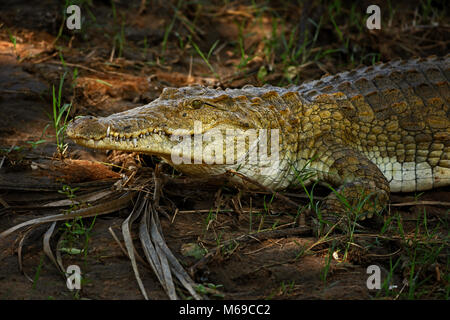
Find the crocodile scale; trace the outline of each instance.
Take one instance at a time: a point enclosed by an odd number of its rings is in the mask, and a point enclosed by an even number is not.
[[[389,199],[389,192],[414,192],[450,185],[450,123],[449,119],[450,91],[450,55],[445,56],[392,61],[324,77],[301,85],[282,88],[268,85],[261,87],[246,86],[240,89],[216,89],[199,86],[165,89],[159,98],[147,105],[101,118],[84,116],[73,121],[67,129],[67,135],[77,143],[91,148],[140,152],[160,156],[176,168],[188,174],[202,176],[219,174],[233,168],[265,186],[278,190],[299,185],[299,171],[306,170],[313,173],[302,182],[306,184],[316,181],[327,183],[337,188],[322,203],[322,212],[343,213],[345,206],[336,194],[342,195],[354,206],[367,196],[362,208],[369,217],[384,207]],[[174,164],[170,155],[176,143],[171,137],[181,128],[193,136],[195,121],[201,121],[203,132],[213,129],[223,130],[279,129],[279,163],[261,175],[260,163],[248,163],[239,166],[205,162],[198,164]]]

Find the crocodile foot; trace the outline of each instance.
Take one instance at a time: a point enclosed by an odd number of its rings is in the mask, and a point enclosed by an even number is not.
[[[319,235],[323,235],[332,229],[347,232],[351,232],[360,222],[370,218],[380,213],[389,201],[389,183],[376,165],[369,160],[362,154],[355,150],[348,148],[340,148],[335,145],[336,150],[333,154],[334,161],[330,169],[327,183],[339,186],[335,189],[329,186],[332,191],[323,201],[318,212],[318,216],[313,223],[313,227]]]

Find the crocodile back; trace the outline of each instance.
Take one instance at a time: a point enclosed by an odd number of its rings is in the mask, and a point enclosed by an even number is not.
[[[362,152],[379,167],[390,183],[391,191],[400,191],[409,192],[429,189],[450,184],[450,122],[449,118],[450,92],[449,80],[450,76],[450,54],[445,57],[430,57],[425,59],[397,60],[368,67],[364,67],[330,76],[323,77],[319,80],[307,82],[295,88],[309,107],[316,107],[319,111],[324,108],[337,108],[343,117],[343,130],[335,132],[339,139],[344,139],[346,144],[350,144]]]

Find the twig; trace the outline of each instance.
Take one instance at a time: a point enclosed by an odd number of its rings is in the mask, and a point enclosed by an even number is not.
[[[48,63],[52,64],[65,65],[71,67],[75,67],[81,69],[82,69],[95,73],[110,74],[127,77],[130,77],[130,74],[123,73],[119,72],[111,71],[103,71],[97,70],[87,67],[83,65],[66,62],[62,63],[61,61],[49,61]]]
[[[57,56],[59,52],[57,51],[50,55],[42,58],[38,60],[32,62],[35,64],[39,64],[43,62],[53,58],[53,57]]]
[[[450,202],[434,201],[429,201],[423,200],[425,201],[417,201],[409,202],[397,203],[391,204],[391,206],[398,207],[406,206],[425,205],[437,205],[446,206],[450,206]]]
[[[52,64],[65,65],[72,67],[76,67],[77,68],[82,69],[95,73],[105,73],[107,72],[97,70],[84,66],[85,65],[75,64],[67,62],[62,63],[61,61],[49,61],[48,63]]]

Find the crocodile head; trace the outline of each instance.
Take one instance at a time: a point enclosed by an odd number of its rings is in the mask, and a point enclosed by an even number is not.
[[[187,157],[194,162],[194,144],[196,136],[212,132],[219,133],[224,137],[232,130],[239,130],[248,132],[249,129],[267,129],[277,123],[273,105],[269,100],[262,99],[250,89],[245,91],[239,90],[230,90],[224,91],[197,86],[178,88],[166,88],[159,98],[147,105],[105,117],[84,116],[76,119],[70,123],[66,131],[69,138],[78,144],[95,149],[120,150],[132,152],[138,152],[160,156],[172,164],[172,158],[175,148],[180,148],[180,141],[192,147],[191,152]],[[203,152],[201,163],[195,162],[197,164],[214,163],[218,155],[213,152]],[[211,149],[211,142],[217,142],[215,138],[202,140],[203,147]],[[188,170],[180,170],[185,171],[193,170],[191,165]],[[261,106],[255,109],[255,104]],[[225,157],[225,150],[221,156]],[[186,157],[186,151],[182,156]],[[221,146],[226,144],[222,141]]]

